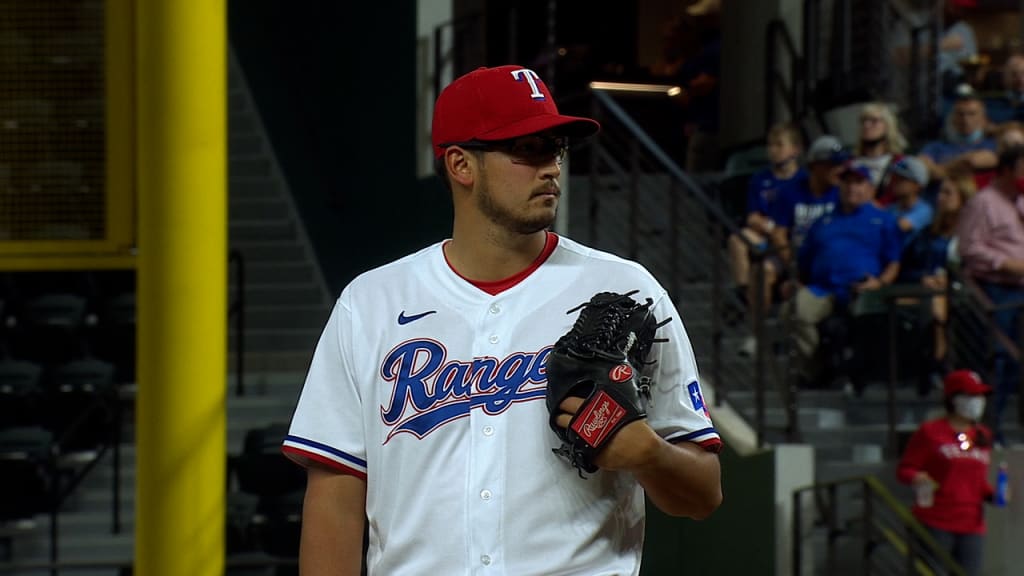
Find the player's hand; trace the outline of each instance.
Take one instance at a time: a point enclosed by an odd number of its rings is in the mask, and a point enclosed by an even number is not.
[[[660,439],[644,418],[631,422],[618,431],[595,458],[594,463],[603,470],[632,470],[640,468],[650,462]],[[556,424],[563,428],[567,428],[573,417],[582,405],[584,400],[578,397],[571,396],[565,398],[559,407],[563,413],[556,418]]]

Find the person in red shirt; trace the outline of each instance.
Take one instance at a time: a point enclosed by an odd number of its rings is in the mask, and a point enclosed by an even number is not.
[[[992,441],[992,430],[980,423],[985,406],[985,398],[993,389],[982,382],[978,374],[968,370],[955,370],[944,378],[944,401],[947,412],[945,416],[922,423],[909,440],[897,469],[898,480],[914,487],[916,499],[911,512],[962,566],[969,576],[981,575],[983,540],[986,529],[983,504],[993,498],[994,490],[988,480]]]

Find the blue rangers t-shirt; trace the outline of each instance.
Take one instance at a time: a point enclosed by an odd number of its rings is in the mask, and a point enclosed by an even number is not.
[[[902,241],[896,219],[893,215],[871,203],[866,203],[848,213],[837,210],[819,219],[811,228],[798,254],[799,269],[806,275],[808,288],[820,297],[831,293],[840,301],[848,300],[851,286],[862,281],[868,276],[878,277],[890,263],[899,261],[902,245]]]
[[[839,197],[838,187],[831,187],[818,197],[810,189],[809,179],[804,178],[785,188],[776,206],[776,211],[773,218],[777,225],[786,228],[789,233],[791,243],[797,250],[801,246],[808,231],[814,222],[822,216],[831,213],[838,203]]]
[[[748,182],[747,201],[747,213],[759,213],[768,217],[775,217],[775,208],[783,194],[785,188],[797,185],[799,181],[807,178],[807,173],[803,168],[799,168],[791,177],[783,179],[777,177],[769,167],[753,174]]]

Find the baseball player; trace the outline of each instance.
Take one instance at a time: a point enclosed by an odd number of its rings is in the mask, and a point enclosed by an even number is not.
[[[698,373],[685,329],[667,293],[641,265],[584,246],[549,232],[558,206],[560,165],[570,139],[591,137],[600,127],[590,119],[560,115],[546,86],[532,70],[512,65],[478,69],[457,79],[441,93],[435,105],[432,136],[438,174],[453,193],[454,224],[451,238],[357,277],[342,291],[319,341],[282,450],[308,470],[299,565],[304,575],[359,574],[365,526],[369,536],[365,559],[369,575],[638,575],[647,498],[668,514],[704,519],[722,499],[718,455],[721,444],[702,396]],[[545,362],[554,342],[574,324],[570,311],[599,291],[633,292],[639,301],[651,297],[655,316],[672,321],[661,328],[645,372],[653,382],[647,416],[622,427],[597,457],[598,472],[584,478],[551,451],[561,443],[550,427],[545,400]],[[562,402],[558,425],[565,427],[583,400],[571,397]]]

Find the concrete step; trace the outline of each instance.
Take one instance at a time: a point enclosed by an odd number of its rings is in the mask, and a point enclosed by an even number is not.
[[[323,301],[322,291],[316,286],[311,284],[261,285],[248,284],[246,288],[246,297],[247,305],[255,309],[263,307],[286,306],[313,306]]]
[[[304,261],[308,261],[310,257],[303,245],[296,242],[259,242],[253,241],[238,248],[242,253],[246,265],[262,263],[278,263]],[[232,245],[232,249],[237,248]]]
[[[330,314],[331,308],[323,306],[312,305],[310,306],[279,306],[251,307],[247,308],[245,320],[247,330],[272,329],[276,328],[285,329],[307,329],[311,328],[322,329]]]
[[[245,353],[243,362],[244,382],[246,389],[260,390],[259,377],[261,372],[294,371],[304,373],[308,368],[313,352],[313,348],[307,350],[282,351],[278,350],[256,351],[251,350]],[[229,375],[236,373],[237,360],[233,349],[229,349],[228,358]],[[232,382],[229,389],[233,391],[235,388]]]
[[[245,348],[247,354],[260,353],[267,351],[307,351],[311,353],[319,339],[322,329],[279,329],[247,331],[245,337]],[[233,347],[235,338],[234,334],[229,334],[229,350]]]
[[[256,220],[230,220],[229,225],[229,241],[231,245],[236,246],[240,245],[244,247],[245,243],[251,241],[266,242],[270,240],[290,243],[294,241],[297,233],[294,221],[289,218],[267,222]]]
[[[284,193],[281,182],[276,179],[267,177],[253,177],[243,174],[234,174],[229,177],[229,199],[242,198],[277,198]]]
[[[229,157],[247,155],[261,154],[266,152],[263,139],[261,136],[255,133],[232,135],[229,137],[228,148]]]
[[[243,197],[230,199],[229,211],[230,219],[243,220],[271,221],[285,219],[290,219],[290,205],[284,198]]]
[[[309,262],[298,261],[286,263],[271,263],[257,262],[247,263],[245,269],[246,283],[251,286],[255,285],[278,284],[312,283],[315,279],[313,266]]]
[[[259,155],[254,156],[229,158],[229,173],[230,177],[242,176],[243,175],[250,178],[266,177],[271,175],[273,166],[269,157]]]

